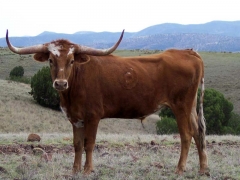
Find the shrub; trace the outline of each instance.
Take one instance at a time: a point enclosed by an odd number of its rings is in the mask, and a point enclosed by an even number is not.
[[[230,127],[234,130],[235,134],[236,135],[240,135],[240,115],[236,114],[237,113],[232,112],[231,117],[229,120],[228,125]]]
[[[231,127],[227,126],[223,126],[221,129],[221,134],[225,135],[230,134],[235,134],[235,132]]]
[[[171,134],[178,133],[178,131],[177,124],[175,119],[170,117],[164,117],[162,118],[161,119],[161,120],[157,122],[156,126],[157,130],[157,134]]]
[[[204,115],[206,120],[207,132],[209,134],[235,134],[240,133],[238,129],[240,129],[240,122],[239,117],[235,113],[233,118],[233,114],[232,112],[233,108],[233,104],[231,102],[224,98],[223,94],[216,90],[212,89],[207,89],[205,90],[204,103]],[[174,114],[172,112],[170,108],[165,108],[160,112],[159,116],[164,117],[169,117],[174,118]],[[198,93],[198,99],[199,101],[200,90]],[[198,106],[197,109],[198,111]]]
[[[162,109],[161,110],[161,111],[159,115],[161,117],[170,117],[174,119],[175,119],[175,115],[173,113],[171,109],[166,106]]]
[[[24,70],[22,66],[16,66],[18,67],[14,67],[10,72],[10,78],[13,77],[23,77],[24,73]]]
[[[28,84],[30,83],[30,78],[22,76],[24,75],[24,68],[22,66],[18,66],[16,67],[15,67],[10,71],[9,78],[5,78],[8,80],[17,81],[15,82],[20,82]]]
[[[58,93],[52,86],[51,74],[50,73],[50,68],[46,66],[47,67],[44,67],[35,74],[31,79],[31,87],[32,89],[30,93],[33,97],[40,105],[54,109],[58,109],[59,111],[59,105],[60,101]]]
[[[204,115],[206,120],[207,132],[209,134],[224,134],[224,127],[227,126],[231,116],[231,113],[233,109],[233,104],[226,99],[224,98],[223,94],[216,90],[212,89],[206,89],[205,93],[204,102]]]

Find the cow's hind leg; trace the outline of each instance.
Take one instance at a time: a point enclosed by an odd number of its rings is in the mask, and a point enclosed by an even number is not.
[[[84,136],[84,128],[82,127],[77,127],[73,124],[72,123],[73,129],[73,141],[75,154],[73,168],[73,174],[75,174],[80,171],[81,171],[82,157],[83,150]]]
[[[186,169],[186,163],[188,155],[191,142],[193,135],[193,130],[190,121],[190,111],[186,109],[180,108],[173,110],[176,118],[181,139],[181,152],[179,161],[176,169],[176,173],[181,175]],[[179,107],[183,107],[185,106],[181,106]]]

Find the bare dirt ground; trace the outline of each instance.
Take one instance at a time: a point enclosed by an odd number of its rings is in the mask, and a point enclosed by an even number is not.
[[[179,177],[173,173],[179,155],[180,147],[180,142],[179,135],[172,135],[171,139],[175,139],[174,141],[169,143],[169,139],[162,137],[160,141],[150,140],[147,142],[138,142],[134,144],[125,142],[123,145],[115,144],[115,145],[108,141],[101,140],[96,144],[94,152],[94,158],[96,170],[89,176],[85,177],[80,173],[75,177],[70,174],[72,162],[74,154],[74,150],[72,144],[60,145],[46,145],[37,143],[23,144],[0,145],[0,157],[7,157],[8,161],[10,157],[17,156],[18,161],[16,163],[20,164],[13,170],[19,173],[18,178],[13,178],[16,180],[32,178],[34,178],[33,171],[37,171],[38,174],[41,168],[43,171],[45,167],[51,171],[48,175],[46,172],[46,177],[50,177],[52,166],[62,166],[63,170],[58,171],[55,169],[54,179],[110,179],[132,179],[136,178],[141,179],[154,179],[158,177],[161,179],[210,179],[237,180],[238,175],[240,175],[240,157],[236,156],[240,147],[240,141],[230,140],[217,141],[208,139],[207,143],[207,147],[209,158],[211,172],[206,174],[203,176],[199,176],[197,171],[198,163],[197,153],[194,142],[192,145],[187,166],[188,166],[188,170],[185,175]],[[10,170],[1,165],[0,166],[0,177],[12,177],[8,174],[11,174]],[[71,161],[67,166],[63,162],[63,158],[71,157]],[[65,138],[64,141],[72,141],[72,138]],[[129,172],[129,167],[133,167],[132,171]],[[226,173],[221,169],[228,169]],[[36,166],[35,170],[31,169]]]
[[[74,150],[73,145],[69,144],[69,145],[54,145],[32,144],[21,144],[15,143],[17,144],[7,145],[0,145],[0,154],[9,154],[7,155],[15,154],[19,155],[28,154],[34,154],[36,150],[34,149],[41,149],[45,152],[50,154],[55,153],[74,153]],[[134,146],[127,143],[123,145],[126,149],[133,148],[137,150],[142,147],[161,149],[166,147],[166,145],[158,143],[153,140],[148,143],[146,142],[140,142],[135,145]],[[207,148],[209,149],[219,147],[223,147],[225,146],[229,148],[239,148],[240,150],[240,142],[228,140],[229,141],[219,142],[213,141],[211,142],[207,141]],[[96,151],[104,151],[104,149],[108,149],[110,148],[114,150],[121,149],[121,147],[117,147],[111,146],[109,142],[105,141],[106,142],[96,143],[95,150]],[[171,144],[173,149],[175,148],[178,149],[180,148],[180,140],[179,142],[175,142]],[[175,139],[180,139],[179,135],[173,135],[174,140]],[[63,140],[67,141],[72,142],[72,138],[66,138]],[[166,141],[167,140],[163,139],[162,142]]]

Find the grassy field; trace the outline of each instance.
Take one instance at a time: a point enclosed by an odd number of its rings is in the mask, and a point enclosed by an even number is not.
[[[79,173],[75,178],[70,174],[73,161],[72,132],[70,123],[66,121],[61,112],[55,111],[39,106],[32,98],[28,92],[31,90],[29,85],[5,80],[12,68],[20,65],[24,67],[25,75],[29,77],[36,73],[38,69],[47,64],[34,62],[31,56],[20,56],[12,53],[5,49],[0,49],[0,179],[180,179],[221,179],[225,180],[229,179],[240,179],[240,136],[207,136],[208,143],[207,147],[209,158],[210,176],[198,176],[198,169],[199,169],[197,152],[193,141],[190,151],[187,166],[187,172],[179,178],[174,172],[179,157],[180,149],[180,140],[178,135],[162,136],[156,135],[156,131],[155,122],[160,119],[155,115],[149,117],[144,123],[144,129],[138,120],[110,119],[105,119],[100,122],[97,138],[97,144],[94,155],[95,172],[88,177],[84,177]],[[222,92],[230,101],[234,103],[235,112],[240,113],[240,85],[239,81],[240,71],[240,54],[236,53],[225,53],[201,52],[205,65],[205,76],[206,88],[214,88]],[[151,53],[150,51],[117,51],[115,54],[122,56],[142,56]],[[33,143],[25,142],[29,133],[38,133],[42,139],[40,143]],[[50,158],[46,162],[46,158],[40,153],[32,151],[35,146],[44,149]]]
[[[100,179],[104,180],[121,179],[131,180],[129,179],[152,180],[158,179],[175,180],[193,179],[196,180],[236,180],[240,179],[240,137],[234,136],[207,136],[207,148],[209,159],[210,174],[206,175],[199,175],[198,170],[199,166],[197,152],[194,142],[192,143],[187,164],[187,170],[183,176],[177,176],[174,172],[179,157],[180,149],[180,138],[176,135],[169,136],[164,135],[160,136],[151,134],[147,135],[138,134],[138,133],[130,135],[124,134],[109,134],[99,133],[97,137],[96,147],[94,151],[94,159],[95,171],[88,176],[84,176],[80,173],[75,176],[71,176],[71,171],[74,155],[71,143],[72,136],[68,133],[42,134],[42,140],[38,143],[26,143],[27,134],[23,133],[17,134],[0,134],[0,179],[63,179],[92,179],[96,180]],[[44,154],[36,148],[44,149]]]

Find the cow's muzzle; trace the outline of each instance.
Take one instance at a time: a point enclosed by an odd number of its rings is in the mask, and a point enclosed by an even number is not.
[[[61,91],[63,91],[67,89],[68,87],[68,81],[66,80],[56,80],[53,82],[53,86],[56,90]]]

